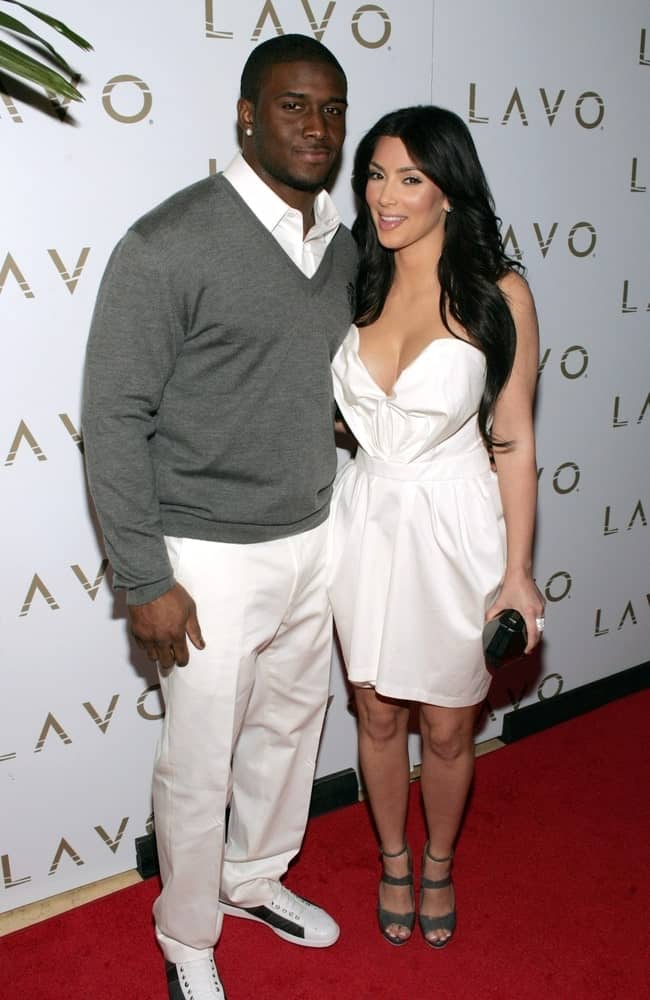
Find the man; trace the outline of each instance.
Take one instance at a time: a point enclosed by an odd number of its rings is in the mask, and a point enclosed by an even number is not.
[[[224,1000],[213,954],[224,913],[265,923],[284,939],[308,947],[327,947],[336,941],[340,929],[327,913],[290,892],[279,881],[302,842],[328,689],[331,627],[325,584],[326,521],[335,466],[330,362],[350,323],[356,252],[324,187],[337,164],[345,134],[346,78],[336,59],[323,45],[305,36],[285,34],[256,47],[244,67],[238,111],[243,150],[223,173],[181,191],[137,222],[114,250],[100,289],[88,346],[83,424],[89,476],[117,586],[126,589],[131,631],[151,660],[158,660],[166,713],[154,774],[154,811],[163,890],[154,907],[157,937],[166,959],[170,1000]],[[225,811],[230,802],[228,838],[224,849]]]

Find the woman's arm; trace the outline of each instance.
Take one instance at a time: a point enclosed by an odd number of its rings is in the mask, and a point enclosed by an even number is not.
[[[506,449],[495,449],[494,458],[505,518],[507,541],[507,562],[504,580],[499,596],[487,615],[489,621],[506,608],[517,609],[525,619],[528,636],[526,652],[530,652],[539,641],[541,635],[534,620],[544,614],[544,600],[532,577],[532,553],[537,501],[537,473],[533,421],[533,403],[538,372],[539,343],[537,320],[534,302],[528,286],[523,278],[511,272],[498,283],[507,300],[516,327],[517,343],[514,364],[509,380],[500,394],[495,407],[492,434],[495,439],[512,442]]]

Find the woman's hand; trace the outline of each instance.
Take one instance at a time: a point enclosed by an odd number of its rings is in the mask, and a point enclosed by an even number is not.
[[[506,576],[503,585],[497,599],[486,614],[486,622],[492,620],[506,609],[513,609],[519,612],[525,620],[527,635],[527,643],[524,653],[530,653],[540,641],[543,632],[537,625],[537,619],[543,619],[545,602],[531,575],[523,574]]]

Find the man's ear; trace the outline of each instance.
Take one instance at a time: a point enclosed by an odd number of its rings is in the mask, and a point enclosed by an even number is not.
[[[238,124],[242,132],[246,133],[246,130],[254,128],[254,106],[248,99],[240,98],[237,103],[237,112]]]

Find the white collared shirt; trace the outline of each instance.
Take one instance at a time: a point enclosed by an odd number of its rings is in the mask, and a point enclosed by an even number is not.
[[[288,255],[307,277],[311,277],[316,273],[328,246],[342,220],[326,190],[319,191],[314,203],[314,224],[303,239],[303,218],[302,213],[286,204],[256,173],[245,160],[242,154],[238,153],[222,173],[260,221],[269,231]]]

